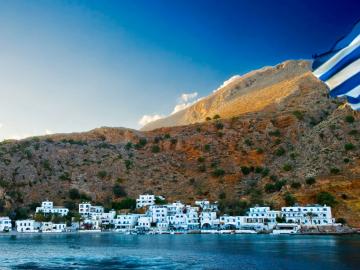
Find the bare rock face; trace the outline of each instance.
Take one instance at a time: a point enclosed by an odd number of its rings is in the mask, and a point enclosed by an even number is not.
[[[85,133],[61,134],[0,143],[0,216],[20,207],[29,207],[32,203],[47,199],[53,200],[59,205],[67,203],[77,203],[82,199],[69,197],[69,189],[76,189],[95,203],[100,203],[109,208],[126,197],[136,198],[140,193],[149,192],[165,196],[170,200],[181,200],[190,203],[197,199],[206,198],[213,200],[220,200],[222,212],[237,213],[240,201],[249,205],[268,203],[276,207],[285,205],[284,196],[290,194],[301,204],[316,203],[319,192],[329,192],[335,200],[334,207],[335,216],[345,218],[351,226],[360,226],[360,114],[353,111],[340,100],[328,99],[326,86],[310,74],[308,63],[303,61],[289,61],[275,67],[256,71],[235,80],[209,97],[176,115],[182,121],[171,127],[163,127],[148,131],[139,131],[123,128],[99,128]],[[113,191],[113,186],[121,186],[125,193],[116,195]],[[222,118],[203,122],[205,117],[219,114]],[[310,185],[305,180],[311,176],[317,181]]]
[[[141,130],[150,130],[162,127],[186,125],[205,121],[206,117],[212,117],[218,113],[223,118],[229,118],[233,116],[238,116],[246,113],[259,111],[270,106],[276,110],[275,105],[295,91],[299,85],[299,81],[307,77],[311,77],[310,66],[309,62],[305,61],[287,61],[274,67],[266,67],[249,73],[233,80],[225,86],[219,89],[211,95],[199,101],[187,108],[165,118],[154,121],[144,126]]]

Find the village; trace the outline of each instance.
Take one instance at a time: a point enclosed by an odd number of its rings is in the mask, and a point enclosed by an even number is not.
[[[155,202],[165,202],[165,197],[146,194],[140,195],[136,202],[136,208],[145,210],[143,214],[135,213],[118,214],[113,210],[105,212],[103,206],[97,206],[87,202],[80,203],[78,208],[79,218],[75,221],[73,217],[71,224],[61,221],[68,213],[69,209],[62,207],[54,206],[53,202],[47,200],[42,202],[41,206],[36,208],[35,216],[41,215],[45,217],[53,216],[58,217],[59,222],[47,220],[40,221],[33,219],[11,221],[10,217],[0,217],[0,232],[35,233],[92,232],[101,232],[112,231],[127,234],[180,234],[191,233],[214,234],[253,234],[260,233],[283,234],[293,234],[300,233],[302,228],[318,228],[329,228],[343,227],[341,223],[336,223],[331,212],[331,207],[324,205],[316,205],[283,207],[279,210],[272,210],[267,206],[257,206],[250,208],[246,216],[219,215],[218,203],[205,200],[195,201],[194,206],[186,205],[179,201],[171,203],[162,203],[158,204]]]

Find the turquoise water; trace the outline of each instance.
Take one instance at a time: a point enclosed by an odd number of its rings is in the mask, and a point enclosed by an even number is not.
[[[131,235],[109,234],[70,234],[66,235],[0,235],[0,269],[35,269],[40,270],[79,269],[83,270],[112,269],[252,269],[299,269],[303,270],[318,269],[360,269],[360,236],[296,236],[246,235]]]

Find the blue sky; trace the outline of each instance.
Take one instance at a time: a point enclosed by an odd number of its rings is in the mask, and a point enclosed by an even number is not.
[[[17,138],[48,133],[83,131],[102,126],[120,126],[139,128],[139,120],[145,115],[169,115],[177,104],[179,109],[195,99],[209,94],[231,76],[248,72],[266,65],[273,65],[288,59],[309,59],[315,53],[324,52],[358,20],[360,5],[354,1],[287,1],[248,1],[182,0],[162,1],[156,0],[120,1],[64,1],[0,0],[0,140],[7,138]],[[183,95],[197,92],[197,95]]]

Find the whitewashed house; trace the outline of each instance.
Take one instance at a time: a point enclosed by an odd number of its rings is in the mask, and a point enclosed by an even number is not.
[[[187,228],[187,215],[183,213],[179,213],[174,215],[168,216],[169,227],[178,230],[186,230]]]
[[[118,229],[122,229],[129,230],[135,228],[136,225],[138,221],[140,215],[136,214],[126,214],[122,215],[117,215],[117,217],[113,220],[114,228],[120,230]]]
[[[237,225],[237,221],[238,221],[236,216],[235,216],[224,215],[220,217],[220,228],[223,229],[236,229]]]
[[[220,220],[217,217],[217,213],[215,212],[209,211],[207,212],[201,212],[200,217],[200,223],[201,229],[218,229],[220,224]]]
[[[155,195],[143,194],[145,195],[139,195],[139,197],[140,198],[136,199],[136,208],[140,208],[154,205],[155,203]]]
[[[0,217],[0,232],[4,232],[11,231],[12,227],[11,221],[9,217]]]
[[[218,210],[218,203],[216,202],[212,203],[208,200],[197,200],[199,201],[195,201],[195,205],[199,206],[202,210],[203,211],[210,211],[217,212]]]
[[[17,232],[30,232],[28,233],[34,232],[38,232],[38,230],[39,224],[33,220],[27,219],[29,220],[17,220],[16,223],[16,228]]]
[[[116,215],[116,211],[112,210],[107,213],[102,213],[101,216],[101,224],[103,225],[107,225],[114,224],[114,222]]]
[[[89,219],[101,219],[101,217],[104,212],[104,208],[101,206],[96,206],[90,205],[92,204],[88,202],[84,202],[80,204],[79,205],[79,214],[83,217]]]
[[[160,230],[167,230],[169,226],[168,217],[168,209],[166,205],[152,205],[151,207],[150,205],[148,212],[148,216],[150,216],[153,223],[156,223],[156,227]]]
[[[331,207],[324,205],[325,206],[317,205],[313,205],[309,206],[303,206],[281,207],[281,214],[285,219],[287,223],[295,223],[301,225],[310,226],[317,225],[315,226],[333,225],[336,219],[332,218]]]
[[[41,207],[37,207],[36,209],[36,213],[53,214],[58,214],[62,216],[66,216],[68,214],[69,210],[68,208],[56,206],[54,208],[53,202],[51,201],[43,201]]]
[[[64,232],[66,229],[66,224],[64,223],[58,223],[46,222],[42,222],[40,226],[40,230],[44,233],[57,232]]]
[[[268,230],[273,228],[277,223],[276,219],[281,216],[281,211],[271,210],[270,207],[261,207],[255,206],[257,207],[250,208],[248,214],[248,218],[246,219],[246,223],[251,223],[256,224],[256,223],[261,224],[263,224],[258,226],[263,226],[263,228]]]
[[[199,229],[200,225],[199,220],[199,208],[197,207],[193,207],[189,205],[187,205],[186,208],[186,215],[187,229],[192,230],[194,230]]]
[[[137,226],[135,226],[136,229],[141,230],[149,230],[151,227],[151,217],[145,216],[139,216],[138,220],[137,221]]]

